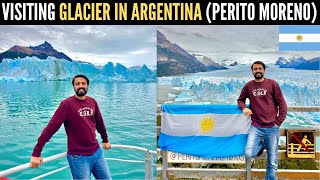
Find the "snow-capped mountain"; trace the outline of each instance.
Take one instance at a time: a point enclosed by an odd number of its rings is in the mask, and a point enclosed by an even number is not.
[[[283,57],[279,57],[275,64],[275,65],[280,66],[287,64],[288,64],[288,60]]]
[[[208,69],[209,70],[214,70],[227,69],[226,67],[222,66],[219,64],[213,61],[213,60],[206,56],[198,54],[193,54],[193,56],[197,58],[197,60],[204,64]]]
[[[221,65],[224,66],[234,66],[238,65],[238,62],[234,60],[228,59],[224,59],[223,61],[222,59]]]

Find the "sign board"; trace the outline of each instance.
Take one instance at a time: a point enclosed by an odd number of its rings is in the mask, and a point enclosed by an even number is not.
[[[290,158],[315,158],[315,132],[314,130],[287,130],[287,157]]]
[[[169,163],[213,163],[232,164],[245,164],[245,155],[232,157],[222,158],[205,158],[193,156],[188,155],[174,152],[169,151],[168,150],[166,155],[168,164]]]

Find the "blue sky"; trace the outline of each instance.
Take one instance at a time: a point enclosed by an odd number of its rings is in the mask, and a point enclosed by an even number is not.
[[[64,53],[74,60],[77,60],[90,62],[96,65],[103,65],[110,61],[114,63],[120,63],[128,67],[146,64],[147,66],[156,67],[156,26],[96,26],[78,26],[64,25],[55,26],[43,25],[37,26],[33,25],[29,26],[9,26],[0,26],[0,52],[3,52],[15,45],[26,46],[35,46],[43,43],[47,41],[57,50]]]
[[[220,62],[225,59],[232,59],[244,64],[251,64],[252,61],[261,60],[267,63],[274,63],[279,57],[290,58],[294,56],[302,56],[308,59],[320,56],[320,51],[298,52],[278,52],[278,40],[279,26],[275,25],[256,25],[258,26],[246,25],[206,25],[204,26],[157,26],[157,29],[166,36],[168,40],[179,45],[181,47],[190,53],[200,54],[208,57],[217,62]]]

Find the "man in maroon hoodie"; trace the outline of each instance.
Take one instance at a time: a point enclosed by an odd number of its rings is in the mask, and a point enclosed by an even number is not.
[[[97,102],[92,98],[86,95],[88,90],[89,80],[86,76],[81,74],[75,76],[72,81],[75,93],[75,95],[63,100],[48,124],[43,130],[40,136],[32,154],[30,164],[30,168],[36,168],[43,163],[41,156],[41,152],[46,142],[48,142],[52,135],[57,132],[62,124],[64,125],[67,136],[68,148],[67,157],[71,172],[74,179],[90,179],[91,173],[93,174],[96,179],[111,179],[110,173],[102,151],[96,138],[96,129],[100,133],[102,140],[102,147],[105,149],[110,149],[111,147],[103,120]]]
[[[265,179],[270,180],[276,179],[276,174],[278,166],[278,152],[279,130],[281,123],[285,120],[287,112],[287,106],[279,86],[276,81],[264,77],[265,69],[265,65],[262,61],[257,61],[252,64],[251,69],[255,79],[249,82],[244,86],[238,99],[238,105],[246,116],[252,115],[251,116],[252,123],[249,132],[245,153],[246,158],[252,158],[263,153],[264,148],[267,150],[268,162]],[[248,109],[245,102],[247,98],[251,101]]]

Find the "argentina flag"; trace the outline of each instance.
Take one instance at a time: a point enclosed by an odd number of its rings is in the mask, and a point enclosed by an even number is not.
[[[212,158],[229,157],[243,155],[244,153],[251,121],[249,116],[244,116],[242,110],[236,105],[171,105],[162,105],[161,130],[158,145],[163,150],[167,150],[180,153],[207,158]]]
[[[279,28],[279,51],[319,51],[320,49],[320,25],[280,25]]]

